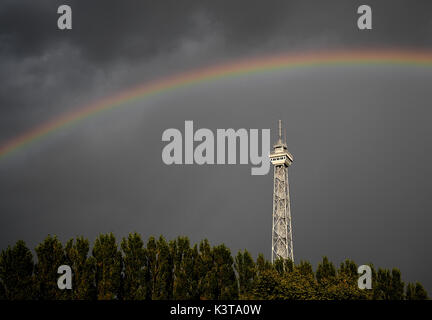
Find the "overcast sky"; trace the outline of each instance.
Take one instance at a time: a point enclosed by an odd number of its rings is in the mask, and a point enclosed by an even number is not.
[[[235,252],[246,247],[255,256],[262,251],[270,259],[272,194],[272,175],[251,176],[249,165],[217,166],[166,166],[161,160],[162,132],[169,127],[183,129],[185,120],[193,120],[196,128],[271,128],[274,137],[277,120],[281,118],[287,128],[288,148],[295,158],[290,173],[295,260],[309,260],[315,265],[325,254],[336,264],[349,257],[359,264],[371,262],[380,267],[399,267],[406,281],[421,281],[432,294],[431,217],[432,208],[431,127],[432,69],[426,66],[359,66],[307,68],[257,74],[205,83],[151,97],[62,129],[0,161],[0,249],[22,238],[32,248],[49,234],[57,234],[63,242],[79,234],[94,240],[98,233],[114,232],[118,239],[136,230],[145,237],[162,234],[170,239],[185,234],[195,242],[207,237],[213,244],[224,243]],[[118,1],[33,1],[3,0],[0,5],[0,144],[56,116],[138,84],[168,75],[237,59],[288,52],[313,52],[324,49],[387,48],[432,49],[432,1],[367,1],[373,11],[373,31],[359,31],[356,25],[357,7],[366,1],[239,1]],[[73,8],[73,27],[72,31],[58,31],[57,26],[57,6],[66,3]]]

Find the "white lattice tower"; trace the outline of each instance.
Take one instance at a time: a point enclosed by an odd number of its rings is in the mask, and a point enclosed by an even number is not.
[[[274,180],[273,203],[273,208],[272,217],[273,221],[272,226],[272,253],[271,257],[273,263],[277,258],[290,259],[294,262],[291,218],[288,173],[288,168],[294,160],[292,156],[287,149],[286,141],[282,141],[282,129],[281,120],[279,120],[279,139],[273,147],[273,151],[270,155],[270,160],[274,167]]]

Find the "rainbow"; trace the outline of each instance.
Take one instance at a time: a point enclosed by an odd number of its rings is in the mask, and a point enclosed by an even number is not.
[[[392,49],[380,49],[382,50],[327,51],[299,53],[288,53],[241,60],[191,71],[144,83],[116,94],[97,101],[56,117],[13,138],[0,145],[0,159],[62,128],[76,123],[105,111],[124,106],[131,102],[175,89],[225,77],[237,77],[257,73],[291,68],[312,67],[322,65],[386,65],[409,65],[431,67],[432,63],[432,51]]]

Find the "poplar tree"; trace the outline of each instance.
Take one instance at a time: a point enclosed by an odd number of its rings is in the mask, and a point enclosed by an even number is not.
[[[70,298],[77,300],[92,300],[96,298],[95,275],[95,261],[94,257],[89,257],[90,244],[88,240],[82,237],[79,237],[75,239],[71,239],[66,243],[65,250],[67,264],[71,267],[73,273],[72,284],[73,282],[72,290],[66,292]]]
[[[376,282],[376,286],[374,289],[374,298],[380,300],[390,300],[391,294],[391,289],[392,277],[390,271],[387,269],[383,269],[379,268],[376,276],[377,280]]]
[[[415,285],[411,283],[410,283],[406,286],[405,297],[406,300],[427,300],[428,298],[427,292],[419,282],[418,281]]]
[[[113,234],[100,235],[95,241],[91,256],[89,256],[90,242],[82,237],[69,240],[63,248],[56,236],[49,236],[35,248],[38,263],[34,264],[32,254],[23,241],[18,241],[13,247],[9,247],[0,253],[0,299],[41,299],[45,300],[72,299],[183,299],[271,299],[394,299],[420,300],[428,299],[427,292],[420,283],[409,283],[405,288],[399,269],[376,269],[370,264],[372,272],[372,290],[359,290],[357,283],[358,277],[356,264],[351,260],[345,260],[336,271],[334,266],[325,256],[318,266],[315,275],[310,262],[302,261],[296,266],[289,260],[279,259],[272,263],[259,254],[255,264],[248,250],[238,252],[234,260],[229,249],[224,244],[212,247],[206,239],[191,247],[188,237],[180,237],[168,243],[162,236],[157,240],[151,236],[145,246],[139,234],[133,233],[123,238],[119,249]],[[57,281],[60,276],[57,272],[59,265],[68,264],[72,269],[72,290],[60,290],[57,286]]]
[[[230,250],[223,244],[220,245],[215,247],[214,246],[213,250],[214,263],[211,272],[216,278],[216,286],[213,291],[214,299],[230,300],[238,298],[238,290],[237,281],[233,265],[233,259]]]
[[[188,237],[179,237],[175,240],[170,242],[170,248],[173,258],[174,273],[173,288],[173,295],[174,299],[184,300],[189,299],[199,299],[198,282],[199,278],[198,253],[196,245],[191,249]]]
[[[245,249],[243,253],[239,251],[235,259],[235,269],[237,273],[240,299],[244,299],[252,297],[251,296],[253,285],[256,278],[256,271],[255,264],[249,252]]]
[[[296,266],[295,265],[295,270],[297,270],[303,277],[307,278],[314,279],[314,274],[312,266],[310,262],[301,260],[300,262],[301,263]]]
[[[415,285],[411,283],[408,283],[405,289],[405,299],[408,300],[414,300],[415,289]]]
[[[198,288],[201,299],[214,299],[215,296],[213,288],[217,286],[214,274],[212,274],[213,262],[212,250],[210,245],[207,239],[205,239],[200,242],[199,246],[198,267],[199,279]]]
[[[32,299],[33,295],[32,289],[33,259],[32,253],[26,246],[24,241],[20,240],[12,247],[9,247],[1,252],[0,257],[0,299],[17,300],[24,300]]]
[[[401,274],[399,269],[395,268],[393,268],[391,274],[391,281],[389,293],[389,299],[392,300],[403,300],[404,298],[404,287],[405,285],[401,278]]]
[[[146,249],[146,258],[145,277],[145,281],[147,285],[146,294],[146,299],[153,299],[153,295],[156,291],[155,285],[156,287],[157,269],[157,248],[156,241],[154,237],[150,237],[147,242]]]
[[[372,263],[368,263],[368,264],[371,268],[372,274],[372,295],[371,299],[374,300],[379,300],[383,299],[382,296],[382,290],[380,289],[380,285],[378,277],[378,272],[375,268],[375,267]]]
[[[124,299],[129,300],[141,300],[146,298],[146,295],[148,283],[146,281],[146,262],[147,256],[145,247],[140,235],[137,233],[130,233],[127,238],[123,238],[121,245],[122,251],[124,255],[123,259],[124,267]]]
[[[415,292],[414,296],[415,300],[425,300],[429,299],[426,291],[423,287],[419,282],[417,282],[415,288]]]
[[[356,263],[350,259],[346,259],[345,261],[341,263],[339,268],[337,272],[337,280],[335,290],[335,299],[370,299],[373,293],[369,290],[363,290],[359,289],[358,285],[358,281],[359,275],[357,272],[358,267]]]
[[[294,269],[294,263],[291,259],[287,258],[289,259],[285,259],[283,260],[284,266],[284,271],[287,272],[292,272]]]
[[[347,259],[345,261],[341,263],[339,268],[338,271],[338,275],[341,276],[346,277],[350,279],[354,279],[357,280],[358,278],[357,268],[358,268],[355,262],[351,260]]]
[[[284,259],[280,258],[279,258],[275,260],[273,264],[275,270],[281,275],[283,275],[285,271],[284,268]]]
[[[281,276],[277,271],[272,268],[267,269],[263,268],[258,274],[252,291],[254,299],[266,300],[281,299]]]
[[[186,300],[186,290],[187,276],[182,268],[182,262],[187,252],[186,252],[189,248],[189,244],[187,240],[182,238],[183,237],[179,237],[175,240],[170,241],[169,246],[170,250],[173,260],[173,295],[174,299],[182,300]]]
[[[275,299],[292,300],[305,300],[318,299],[316,287],[316,282],[314,278],[303,274],[297,269],[284,273],[281,277],[280,282],[277,287],[278,289],[275,293]]]
[[[160,237],[156,244],[157,259],[156,264],[156,274],[153,294],[151,298],[158,300],[163,300],[172,299],[173,287],[173,262],[170,250],[167,242],[164,237],[160,236]]]
[[[188,255],[184,261],[184,269],[187,275],[189,273],[188,292],[188,298],[196,300],[200,298],[199,282],[200,278],[199,279],[200,273],[200,266],[199,253],[197,243],[190,250]]]
[[[269,270],[274,268],[274,266],[269,261],[265,259],[264,255],[261,253],[259,253],[256,262],[256,267],[257,273],[258,275],[266,270]]]
[[[121,299],[121,283],[122,261],[121,253],[118,250],[117,244],[114,235],[111,233],[106,235],[102,234],[98,236],[93,247],[92,254],[95,260],[96,267],[95,274],[95,281],[96,285],[97,299],[102,300]]]
[[[37,262],[35,266],[34,278],[36,298],[42,300],[58,300],[67,299],[68,295],[67,290],[59,290],[57,283],[58,277],[61,276],[57,273],[58,267],[67,263],[63,247],[61,243],[56,236],[49,236],[44,241],[35,248],[37,258]]]
[[[322,283],[326,281],[330,281],[334,279],[336,275],[336,270],[333,264],[334,263],[329,262],[328,258],[324,256],[322,261],[318,266],[316,273],[316,278],[318,282],[318,283]]]

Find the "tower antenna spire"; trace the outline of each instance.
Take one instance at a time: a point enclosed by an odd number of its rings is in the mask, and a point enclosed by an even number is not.
[[[281,120],[278,121],[279,127],[279,141],[282,141],[282,124]]]

